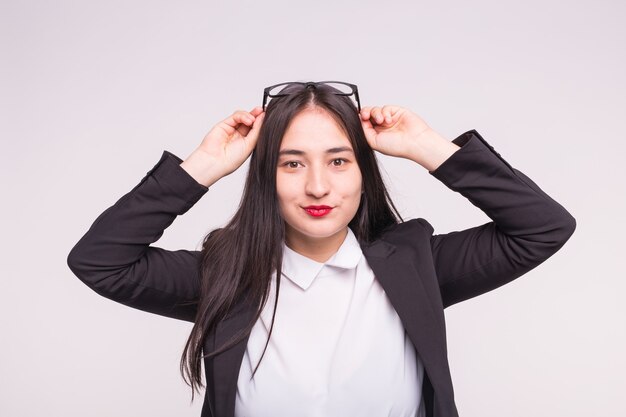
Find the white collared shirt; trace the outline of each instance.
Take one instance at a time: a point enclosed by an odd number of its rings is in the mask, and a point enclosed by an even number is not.
[[[419,417],[425,416],[422,396],[423,366],[397,314],[368,264],[354,233],[348,227],[348,234],[337,252],[326,263],[319,263],[296,252],[283,243],[283,273],[274,325],[267,349],[253,380],[249,380],[262,354],[269,333],[275,297],[276,270],[273,274],[269,298],[252,330],[241,366],[238,379],[235,413],[235,417],[272,417],[295,416],[315,417],[352,416]]]

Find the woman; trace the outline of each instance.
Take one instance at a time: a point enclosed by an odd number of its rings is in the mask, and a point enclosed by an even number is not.
[[[444,308],[501,286],[539,265],[562,247],[575,230],[575,218],[521,172],[511,166],[473,129],[450,142],[439,135],[417,115],[399,106],[360,107],[356,85],[333,82],[281,84],[266,88],[263,108],[235,112],[212,129],[197,148],[185,161],[166,151],[138,185],[99,216],[68,256],[68,265],[79,278],[99,294],[129,306],[157,314],[195,322],[181,359],[181,373],[189,375],[192,394],[201,384],[201,363],[207,380],[202,416],[362,415],[415,416],[457,416],[446,350]],[[465,230],[438,235],[424,218],[403,221],[387,194],[373,151],[417,162],[436,178],[486,213],[493,221]],[[152,246],[176,217],[188,211],[216,181],[238,169],[251,154],[241,205],[229,223],[205,236],[202,251],[169,251]]]

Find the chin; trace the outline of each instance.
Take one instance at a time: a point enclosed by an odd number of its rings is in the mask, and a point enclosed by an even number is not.
[[[304,228],[296,229],[297,233],[305,236],[311,238],[325,238],[330,237],[344,230],[347,225],[325,225],[326,227],[322,226],[313,228]]]

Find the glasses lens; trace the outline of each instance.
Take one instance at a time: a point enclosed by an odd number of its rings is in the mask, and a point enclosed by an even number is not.
[[[334,82],[328,82],[326,83],[322,83],[327,86],[328,86],[332,89],[335,90],[335,93],[339,93],[348,95],[352,94],[352,88],[349,86],[345,84]]]
[[[324,85],[328,86],[337,94],[346,95],[344,96],[349,96],[355,107],[358,108],[358,103],[353,91],[350,86],[342,83],[332,82],[324,83]]]
[[[289,94],[301,90],[305,86],[302,84],[289,83],[291,84],[285,84],[276,86],[269,90],[269,96],[271,97]]]
[[[292,83],[294,84],[280,85],[275,87],[269,90],[270,97],[280,95],[287,94],[298,91],[305,88],[305,84],[300,84]],[[352,94],[352,88],[348,85],[336,82],[331,82],[327,83],[323,83],[323,85],[327,86],[336,93],[348,95]]]

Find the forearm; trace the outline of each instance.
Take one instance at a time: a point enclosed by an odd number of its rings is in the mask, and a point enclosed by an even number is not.
[[[459,146],[446,139],[432,129],[428,129],[412,142],[412,146],[409,152],[408,159],[409,159],[419,164],[431,172],[441,165],[446,160],[460,148]]]

